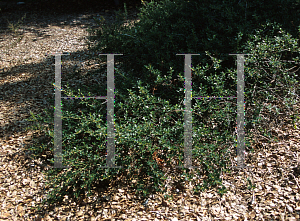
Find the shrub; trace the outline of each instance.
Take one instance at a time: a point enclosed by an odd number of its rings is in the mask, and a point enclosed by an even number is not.
[[[252,55],[247,57],[246,61],[245,78],[246,89],[245,93],[246,107],[247,111],[246,116],[248,120],[247,127],[248,130],[255,128],[261,133],[269,139],[274,138],[272,133],[269,131],[270,125],[281,125],[285,122],[284,118],[287,116],[293,116],[292,112],[297,114],[296,104],[299,102],[299,47],[299,39],[292,38],[292,35],[283,30],[278,23],[271,23],[267,22],[261,29],[257,29],[255,34],[250,37],[247,43],[243,47],[244,51],[249,51]]]
[[[155,76],[145,69],[145,65],[151,64],[154,68],[166,73],[172,67],[174,71],[171,78],[172,82],[178,80],[178,75],[182,73],[183,67],[182,56],[176,56],[177,53],[203,53],[199,56],[194,56],[192,61],[207,63],[209,59],[204,52],[208,50],[211,54],[224,61],[223,65],[229,68],[234,65],[234,60],[227,54],[240,52],[240,46],[244,44],[249,34],[253,34],[253,30],[261,27],[261,23],[267,20],[275,21],[280,17],[285,17],[283,25],[286,30],[290,30],[292,34],[296,35],[297,31],[291,23],[293,20],[295,24],[300,23],[299,19],[295,17],[290,17],[291,12],[296,14],[297,9],[293,9],[287,16],[286,9],[292,5],[293,1],[281,2],[276,3],[272,1],[272,6],[263,4],[259,1],[253,1],[246,6],[245,2],[237,1],[201,1],[196,0],[186,1],[179,0],[171,1],[165,0],[160,2],[151,2],[142,7],[139,16],[140,21],[133,26],[123,26],[122,20],[113,25],[103,23],[90,39],[97,42],[96,47],[92,48],[103,53],[121,53],[125,55],[119,57],[123,62],[122,69],[134,79],[143,79],[143,82],[149,82],[150,88],[160,88],[156,92],[161,98],[168,99],[173,104],[177,103],[179,95],[174,87],[166,93],[162,85],[155,85],[153,80]]]
[[[49,178],[49,187],[53,188],[49,193],[48,203],[59,202],[67,193],[76,199],[84,197],[86,192],[90,194],[97,181],[114,181],[121,177],[145,198],[150,192],[166,191],[170,182],[192,182],[195,192],[212,187],[218,187],[220,195],[226,191],[220,179],[221,172],[231,172],[228,163],[234,142],[236,100],[223,101],[210,99],[193,100],[193,164],[198,169],[176,169],[176,179],[172,173],[175,166],[183,164],[183,124],[184,96],[183,59],[174,58],[176,53],[195,53],[207,51],[199,56],[194,56],[193,63],[199,63],[193,68],[193,97],[204,96],[234,96],[236,92],[236,57],[223,55],[230,52],[253,54],[246,57],[245,73],[246,135],[250,137],[250,129],[258,130],[262,126],[266,127],[271,122],[271,116],[276,116],[287,108],[293,111],[292,107],[297,101],[299,92],[297,67],[292,63],[283,63],[280,58],[299,60],[297,55],[299,49],[297,40],[287,33],[275,22],[265,22],[256,17],[248,23],[240,22],[241,14],[233,10],[242,7],[223,0],[222,4],[212,1],[175,1],[151,2],[141,9],[140,21],[133,26],[124,26],[122,20],[127,15],[119,14],[119,20],[112,24],[106,24],[103,18],[99,22],[99,29],[93,32],[96,45],[94,49],[104,53],[124,53],[123,61],[116,65],[115,72],[116,95],[115,100],[116,162],[123,169],[105,169],[98,166],[105,166],[106,112],[99,102],[94,100],[80,100],[63,105],[63,135],[64,165],[70,165],[72,170],[52,169],[47,171]],[[53,147],[33,145],[30,149],[38,155],[42,151],[53,151]],[[87,94],[65,86],[65,93],[69,96],[82,96]],[[53,140],[53,118],[50,114],[48,119],[37,119],[38,122],[45,121],[52,126],[47,129]],[[101,94],[106,93],[101,85],[89,89]],[[214,25],[220,14],[224,20],[220,25]],[[266,107],[276,112],[261,112]],[[246,32],[249,27],[256,28],[251,32]],[[283,103],[275,103],[278,98],[282,99]],[[201,21],[197,20],[199,14],[202,14]],[[54,163],[51,155],[49,155],[50,162]],[[260,6],[258,1],[252,1]],[[236,21],[237,25],[231,26]]]

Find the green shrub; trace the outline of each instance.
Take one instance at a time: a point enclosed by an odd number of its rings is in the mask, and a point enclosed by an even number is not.
[[[265,136],[269,138],[273,138],[270,132],[266,132],[270,126],[270,122],[276,123],[273,125],[279,125],[284,123],[284,118],[292,113],[296,113],[295,105],[299,102],[299,54],[299,39],[293,38],[292,35],[283,30],[279,24],[267,22],[261,29],[257,29],[255,34],[250,37],[247,43],[243,47],[244,51],[251,53],[251,56],[247,56],[245,72],[245,95],[247,114],[246,112],[247,125],[247,129],[256,128]]]
[[[142,7],[139,16],[140,21],[136,23],[133,27],[126,26],[122,26],[122,19],[113,25],[102,23],[90,39],[92,42],[96,40],[97,44],[93,49],[106,53],[120,53],[125,54],[118,59],[123,61],[122,69],[131,76],[134,80],[143,79],[143,82],[149,82],[150,88],[158,87],[157,95],[164,99],[168,99],[173,104],[177,103],[179,97],[175,87],[166,94],[163,85],[155,85],[153,80],[155,76],[145,69],[145,66],[150,64],[155,68],[165,73],[172,67],[174,71],[171,80],[178,80],[178,74],[182,73],[183,67],[183,61],[182,56],[176,56],[177,53],[203,53],[199,56],[194,56],[192,61],[207,63],[209,59],[204,52],[208,50],[211,54],[224,61],[223,65],[229,68],[233,66],[234,59],[227,55],[230,53],[236,53],[241,51],[240,47],[247,39],[249,34],[253,34],[253,31],[261,26],[266,20],[275,21],[280,17],[284,17],[282,25],[294,35],[297,33],[297,29],[291,24],[293,20],[295,25],[300,23],[299,18],[289,15],[296,12],[300,5],[295,6],[293,10],[291,6],[294,1],[278,2],[278,4],[272,1],[272,5],[265,4],[261,4],[261,1],[253,1],[246,6],[245,1],[202,1],[197,0],[185,1],[179,0],[171,1],[166,0],[159,2],[151,2]],[[293,11],[286,13],[287,8]]]
[[[198,63],[193,68],[193,97],[204,96],[236,96],[236,57],[223,55],[223,53],[244,53],[253,55],[246,56],[245,73],[246,137],[251,138],[250,129],[266,128],[270,121],[288,108],[293,111],[292,105],[297,102],[299,91],[298,83],[299,77],[294,64],[281,62],[280,58],[299,60],[298,40],[282,30],[277,22],[267,22],[256,17],[248,22],[239,20],[245,12],[239,14],[237,9],[242,6],[225,1],[221,3],[212,1],[163,1],[159,4],[151,2],[141,9],[140,21],[131,27],[123,25],[122,19],[127,15],[119,14],[119,20],[111,24],[106,24],[103,18],[99,22],[99,29],[92,33],[97,44],[94,49],[104,53],[124,53],[123,59],[115,68],[115,101],[116,165],[124,167],[120,169],[104,169],[99,167],[105,165],[106,141],[106,107],[96,100],[63,101],[63,141],[64,165],[69,165],[73,169],[48,169],[49,185],[52,189],[49,193],[48,203],[59,202],[66,194],[76,199],[84,197],[86,193],[90,194],[97,182],[111,182],[121,178],[136,189],[137,193],[145,197],[152,192],[165,191],[169,182],[192,182],[195,192],[212,187],[218,187],[220,195],[226,191],[220,179],[221,172],[229,172],[230,155],[235,142],[236,100],[193,99],[193,164],[197,169],[174,169],[183,163],[184,135],[183,131],[184,111],[184,93],[183,60],[182,56],[175,56],[176,53],[202,53],[201,56],[193,56],[193,64]],[[67,96],[86,96],[88,91],[97,91],[98,95],[106,94],[105,88],[100,85],[80,91],[64,86]],[[44,120],[47,125],[48,137],[53,138],[53,118],[50,114],[48,119],[43,118],[37,119],[42,129]],[[37,155],[54,149],[52,145],[43,146],[34,145],[30,149]],[[213,24],[218,20],[220,14],[223,22],[218,25]],[[48,159],[53,165],[53,157],[49,154]],[[262,111],[264,107],[269,107],[270,112]],[[254,9],[259,11],[259,1],[254,1],[258,6]],[[247,31],[249,27],[256,28],[251,32]],[[281,104],[275,101],[280,98]],[[106,72],[100,68],[98,72]],[[247,148],[250,140],[246,140]],[[263,62],[269,59],[269,63]]]

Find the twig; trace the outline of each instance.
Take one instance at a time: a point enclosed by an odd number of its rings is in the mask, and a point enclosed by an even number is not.
[[[291,173],[291,174],[296,182],[298,189],[300,189],[300,187],[298,181],[297,181],[295,176],[293,176],[295,175]]]
[[[163,215],[156,211],[149,211],[151,212],[159,214],[159,215],[164,217],[169,220],[171,220],[171,219]]]

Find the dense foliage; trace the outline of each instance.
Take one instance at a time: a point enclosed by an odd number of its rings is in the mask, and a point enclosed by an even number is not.
[[[193,97],[204,96],[228,97],[236,95],[236,56],[228,56],[229,53],[239,53],[252,54],[245,57],[245,92],[246,142],[247,150],[251,149],[250,144],[253,129],[272,139],[272,134],[266,132],[269,124],[281,114],[292,113],[293,119],[297,118],[293,105],[299,102],[299,41],[300,27],[293,26],[292,22],[299,25],[299,18],[287,12],[288,7],[296,12],[299,6],[296,1],[272,1],[272,5],[258,1],[232,1],[165,0],[146,4],[141,10],[138,22],[131,26],[124,26],[125,14],[119,13],[117,22],[109,23],[103,19],[98,20],[99,28],[91,31],[91,49],[103,53],[121,53],[125,56],[116,56],[119,61],[115,67],[115,104],[116,164],[124,168],[105,169],[98,167],[106,164],[106,107],[97,100],[63,101],[63,139],[64,165],[69,165],[72,169],[51,169],[47,171],[50,189],[48,203],[60,202],[66,194],[79,199],[90,193],[97,183],[103,186],[105,181],[111,182],[121,177],[140,194],[145,197],[151,192],[164,191],[173,183],[193,183],[195,192],[212,187],[217,187],[221,195],[226,191],[220,179],[221,172],[230,172],[230,157],[235,146],[236,100],[224,99],[193,99],[192,107],[193,115],[193,164],[196,169],[174,169],[183,164],[184,120],[184,57],[175,54],[190,53],[202,54],[193,58]],[[36,119],[38,128],[46,128],[49,143],[35,144],[30,149],[38,156],[47,153],[53,165],[53,112],[51,109],[48,119],[32,117]],[[63,85],[65,94],[69,96],[87,96],[89,92],[96,91],[99,96],[107,93],[104,85],[86,87],[80,91]],[[284,22],[280,24],[277,20],[280,16],[285,17]],[[105,73],[105,68],[98,71]],[[281,60],[289,60],[294,62],[285,62]]]

